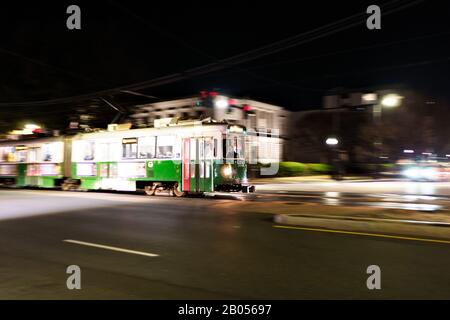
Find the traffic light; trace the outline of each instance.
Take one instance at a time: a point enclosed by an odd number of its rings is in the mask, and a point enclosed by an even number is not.
[[[233,109],[238,107],[238,103],[237,100],[236,100],[232,98],[229,99],[228,100],[228,104],[227,108],[226,113],[229,114],[233,113]]]
[[[217,92],[211,91],[212,92],[205,91],[201,91],[200,94],[199,100],[195,103],[196,107],[203,107],[212,108],[214,105],[214,100],[217,95]]]
[[[251,106],[247,104],[244,104],[242,107],[244,114],[245,119],[247,119],[250,117],[248,116],[253,116],[255,115],[254,111],[253,111]]]

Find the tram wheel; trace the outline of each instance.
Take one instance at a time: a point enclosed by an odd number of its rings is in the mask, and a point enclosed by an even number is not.
[[[186,195],[186,192],[180,191],[178,189],[178,183],[175,183],[174,186],[173,185],[171,192],[172,190],[172,195],[175,197],[182,197]]]
[[[154,196],[156,192],[156,186],[152,186],[154,185],[150,186],[145,186],[144,190],[146,194],[150,196]]]
[[[85,191],[81,189],[80,190],[80,185],[75,183],[71,181],[67,181],[66,179],[61,185],[61,190],[64,191]]]

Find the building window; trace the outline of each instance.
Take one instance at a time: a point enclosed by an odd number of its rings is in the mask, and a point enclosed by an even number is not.
[[[256,128],[257,126],[256,115],[252,114],[254,115],[249,115],[250,123],[250,127],[252,128]]]
[[[272,129],[273,127],[273,114],[271,113],[266,113],[267,124],[267,128]]]

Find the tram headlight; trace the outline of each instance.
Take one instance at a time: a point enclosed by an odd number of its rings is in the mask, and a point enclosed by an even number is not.
[[[233,169],[232,169],[231,165],[223,165],[221,169],[221,173],[222,177],[227,178],[231,178],[233,173]]]

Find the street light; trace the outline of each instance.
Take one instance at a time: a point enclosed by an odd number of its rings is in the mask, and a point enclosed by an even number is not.
[[[375,124],[377,125],[381,124],[381,120],[382,112],[383,107],[390,108],[394,108],[400,106],[403,97],[397,94],[388,94],[383,97],[379,103],[374,105],[373,108],[373,119]]]
[[[15,130],[11,131],[10,134],[15,135],[32,135],[36,133],[41,133],[42,129],[40,126],[35,124],[30,123],[24,125],[23,129]]]
[[[340,157],[338,146],[340,142],[337,137],[328,137],[325,142],[326,144],[329,148],[330,159],[330,163],[333,167],[332,178],[336,180],[342,180],[343,174],[343,169]]]
[[[381,159],[383,155],[383,140],[382,131],[380,127],[382,120],[382,113],[383,107],[388,108],[394,108],[400,106],[403,97],[395,93],[391,93],[384,96],[378,101],[378,103],[373,105],[373,121],[377,128],[377,138],[376,136],[377,141],[374,141],[374,144],[376,156],[376,163],[378,164]],[[378,175],[378,171],[376,174]]]
[[[329,137],[328,139],[327,137],[326,144],[330,146],[335,146],[339,144],[339,140],[337,138],[333,137]]]
[[[376,93],[367,93],[362,96],[363,103],[364,102],[370,104],[376,101],[378,98]]]
[[[216,107],[221,108],[227,108],[229,105],[229,103],[227,99],[223,98],[219,98],[219,99],[215,101],[215,103]]]
[[[401,101],[402,97],[396,94],[388,94],[382,98],[381,103],[382,106],[390,108],[397,107],[401,104]]]
[[[34,124],[28,123],[30,124],[26,124],[24,127],[24,129],[29,130],[33,131],[32,130],[40,129],[41,127],[35,124]]]

